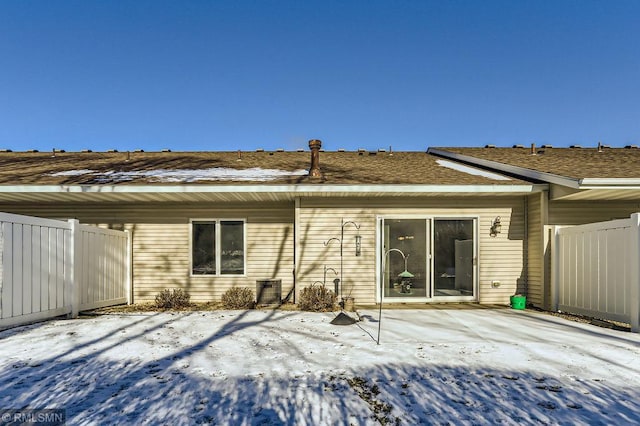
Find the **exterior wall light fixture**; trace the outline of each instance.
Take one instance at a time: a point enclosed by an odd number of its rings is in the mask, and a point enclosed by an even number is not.
[[[356,247],[355,256],[360,256],[361,254],[362,236],[358,234],[355,238],[355,243]]]
[[[491,226],[490,231],[490,235],[491,237],[495,237],[499,234],[501,233],[501,226],[502,228],[501,221],[501,217],[497,216],[494,220]]]

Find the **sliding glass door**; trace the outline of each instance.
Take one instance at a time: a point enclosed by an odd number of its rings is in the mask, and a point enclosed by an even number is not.
[[[385,298],[403,299],[408,298],[426,298],[430,297],[429,287],[427,253],[428,255],[428,222],[423,219],[384,219],[383,245],[384,249],[383,292]]]
[[[399,218],[389,217],[380,219],[381,238],[380,251],[380,289],[385,300],[398,302],[427,300],[457,301],[476,300],[476,265],[475,228],[476,218]]]
[[[434,223],[433,240],[435,249],[433,254],[434,284],[434,296],[451,297],[474,296],[474,255],[473,220],[465,220],[435,219]]]

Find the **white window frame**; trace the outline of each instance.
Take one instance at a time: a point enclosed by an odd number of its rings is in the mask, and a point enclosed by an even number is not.
[[[247,271],[247,235],[246,218],[191,218],[189,222],[189,273],[190,277],[197,278],[228,277],[246,277]],[[243,261],[243,274],[221,274],[221,222],[242,222],[243,230],[243,248],[244,252]],[[194,222],[205,222],[214,223],[215,227],[215,245],[216,249],[214,254],[216,266],[216,274],[193,274],[193,228]]]

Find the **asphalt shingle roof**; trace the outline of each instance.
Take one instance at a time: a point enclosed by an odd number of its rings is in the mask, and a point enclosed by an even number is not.
[[[539,172],[548,173],[573,179],[592,178],[640,178],[640,148],[604,148],[600,151],[596,148],[536,148],[533,156],[530,148],[453,148],[445,147],[434,149],[514,166]]]
[[[0,152],[0,185],[57,185],[140,184],[281,184],[320,183],[316,180],[309,179],[303,171],[310,168],[310,151],[300,152],[127,152],[54,153]],[[470,173],[441,165],[442,160],[424,152],[320,152],[320,167],[324,174],[326,184],[405,184],[450,185],[520,185],[528,183],[517,179],[499,180],[489,177]],[[234,177],[199,179],[188,178],[190,171],[205,171],[210,169],[228,169],[245,172],[249,169],[285,172],[272,175],[268,180],[252,177],[240,179]],[[159,179],[158,171],[184,171],[171,181]]]

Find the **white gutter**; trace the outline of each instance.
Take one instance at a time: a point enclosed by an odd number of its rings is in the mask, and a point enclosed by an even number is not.
[[[634,189],[638,189],[640,186],[640,178],[584,178],[580,180],[580,189],[592,189],[587,187],[591,185],[598,187],[607,186],[611,186],[615,188],[606,188],[609,189],[613,189],[621,187],[631,187]]]
[[[0,186],[0,193],[246,193],[250,192],[257,193],[333,193],[337,192],[346,193],[469,193],[531,193],[540,192],[547,189],[547,185],[528,184],[510,185],[407,185],[327,185],[323,184],[313,185],[132,185],[123,184],[119,185],[14,185]]]
[[[556,184],[576,189],[580,189],[580,180],[567,177],[520,167],[494,161],[482,159],[476,157],[454,153],[444,150],[429,148],[427,152],[434,155],[465,162],[509,173],[527,178]]]
[[[620,190],[627,191],[640,190],[640,186],[597,186],[591,185],[589,186],[581,186],[580,185],[579,190],[585,190],[583,191],[590,190]]]

